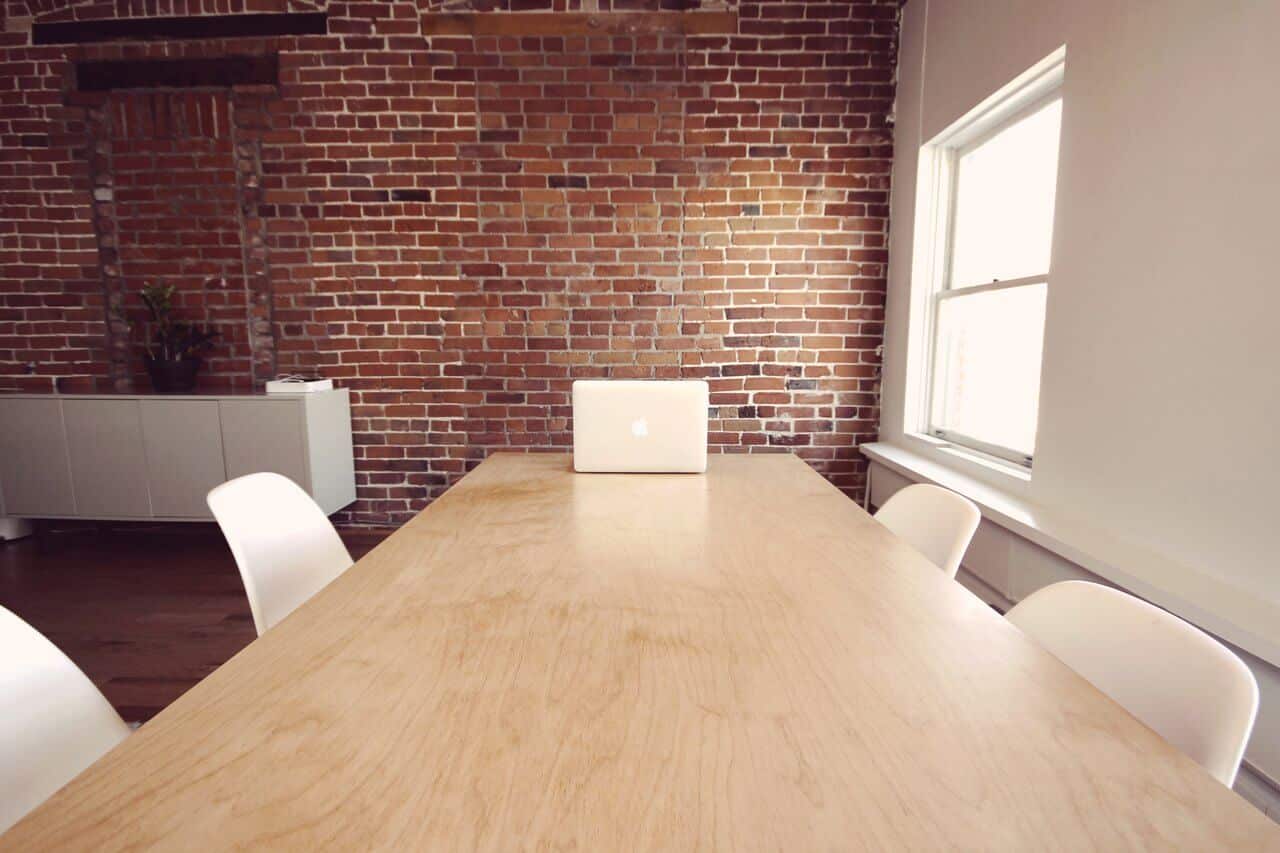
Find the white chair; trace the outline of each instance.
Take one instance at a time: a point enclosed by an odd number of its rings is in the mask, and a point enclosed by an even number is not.
[[[240,477],[216,487],[207,495],[208,504],[229,545],[245,586],[258,635],[270,629],[353,564],[350,554],[323,511],[307,493],[283,475],[263,472]]]
[[[77,666],[44,636],[8,610],[0,606],[0,832],[4,831],[129,735],[130,728]]]
[[[1065,581],[1042,588],[1008,611],[1008,620],[1225,784],[1232,786],[1254,723],[1259,699],[1257,683],[1247,666],[1220,642],[1173,615],[1124,592],[1085,581]]]
[[[876,519],[923,554],[949,577],[953,579],[981,519],[980,511],[974,503],[959,494],[938,486],[929,484],[914,484],[901,489],[889,498],[874,515]]]

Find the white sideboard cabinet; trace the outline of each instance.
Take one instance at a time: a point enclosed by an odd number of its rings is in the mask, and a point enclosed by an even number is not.
[[[74,394],[60,395],[0,394],[0,516],[23,518],[75,518],[121,520],[211,520],[204,498],[212,487],[241,475],[261,471],[279,472],[298,483],[330,514],[356,500],[349,391],[345,389],[296,394],[180,395]]]

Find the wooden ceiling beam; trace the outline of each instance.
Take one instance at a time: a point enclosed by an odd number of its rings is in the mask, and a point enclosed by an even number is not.
[[[518,36],[621,35],[679,34],[690,35],[732,34],[737,32],[737,12],[690,12],[671,11],[667,12],[639,12],[581,13],[571,12],[537,13],[475,12],[463,13],[426,13],[422,19],[423,35],[458,36],[502,35]]]

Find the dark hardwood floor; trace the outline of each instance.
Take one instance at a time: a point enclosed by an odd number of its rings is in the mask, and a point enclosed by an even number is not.
[[[44,532],[29,538],[0,545],[0,603],[42,632],[80,666],[128,722],[148,720],[256,637],[242,582],[227,546],[214,525],[186,525],[137,529],[102,528],[62,532]],[[371,549],[377,537],[344,537],[355,560]]]

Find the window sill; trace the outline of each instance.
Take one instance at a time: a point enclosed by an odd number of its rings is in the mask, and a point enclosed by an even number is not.
[[[908,437],[929,446],[933,450],[950,460],[958,461],[960,465],[976,465],[996,477],[1008,477],[1011,481],[1025,484],[1031,482],[1032,470],[997,457],[923,433],[911,433]]]
[[[913,481],[935,483],[966,496],[979,506],[984,519],[1032,542],[1066,560],[1173,613],[1269,663],[1280,667],[1280,602],[1271,601],[1115,535],[1070,514],[1044,508],[1023,497],[906,448],[881,442],[861,445],[859,449],[869,459]]]

